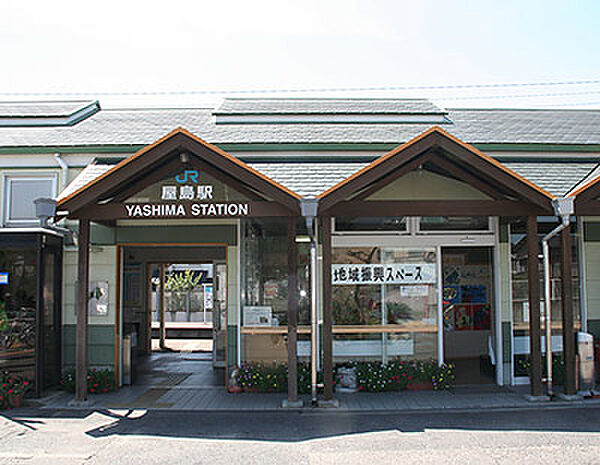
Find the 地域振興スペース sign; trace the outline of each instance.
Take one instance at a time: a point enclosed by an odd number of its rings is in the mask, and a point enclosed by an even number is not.
[[[199,185],[200,172],[196,170],[186,170],[173,178],[176,184],[160,186],[160,202],[128,203],[123,204],[126,217],[137,218],[144,217],[148,218],[159,217],[206,217],[249,216],[249,204],[245,202],[214,202],[214,196],[215,190],[212,184]]]
[[[385,284],[435,284],[436,280],[436,264],[423,263],[421,264],[332,264],[332,284],[337,285],[362,285]]]

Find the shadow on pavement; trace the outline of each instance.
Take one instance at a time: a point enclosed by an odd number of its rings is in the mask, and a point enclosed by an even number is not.
[[[128,410],[111,411],[107,410],[69,411],[30,410],[10,411],[3,414],[6,419],[33,429],[46,418],[82,419],[95,412],[106,417],[104,425],[90,430],[85,433],[95,438],[133,435],[178,438],[254,440],[261,441],[295,442],[372,432],[394,431],[405,432],[422,432],[428,430],[447,430],[482,431],[577,432],[600,433],[600,406],[589,406],[585,408],[562,408],[518,409],[507,411],[393,413],[354,413],[313,411],[267,412],[200,412]]]

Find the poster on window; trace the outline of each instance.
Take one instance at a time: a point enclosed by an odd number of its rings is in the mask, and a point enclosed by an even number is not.
[[[425,263],[420,264],[332,264],[332,285],[362,285],[385,284],[434,284],[436,281],[436,268],[435,264]]]
[[[272,326],[273,322],[272,313],[272,307],[268,306],[245,306],[243,316],[244,314],[243,323],[244,326]]]
[[[94,316],[107,316],[109,308],[109,300],[108,302],[109,294],[109,285],[107,281],[92,281],[90,284],[90,291],[88,303],[88,314]]]

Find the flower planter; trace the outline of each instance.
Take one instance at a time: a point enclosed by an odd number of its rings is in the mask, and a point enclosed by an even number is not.
[[[244,392],[249,393],[256,393],[260,392],[258,387],[244,387],[243,390]]]
[[[228,389],[228,392],[231,393],[241,393],[243,388],[237,385],[230,385]]]
[[[9,396],[9,405],[13,408],[20,408],[22,405],[24,394],[16,394],[18,395],[13,395]]]
[[[407,389],[410,390],[414,391],[425,390],[432,390],[434,385],[430,382],[418,382],[416,383],[412,383],[408,384]]]

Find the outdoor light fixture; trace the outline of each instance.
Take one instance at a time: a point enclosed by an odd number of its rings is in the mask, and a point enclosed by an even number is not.
[[[185,164],[185,163],[189,163],[189,154],[186,152],[181,152],[180,154],[180,158],[181,162]]]
[[[49,198],[38,198],[34,200],[36,216],[39,219],[41,227],[47,227],[49,219],[54,217],[56,213],[56,200]]]

